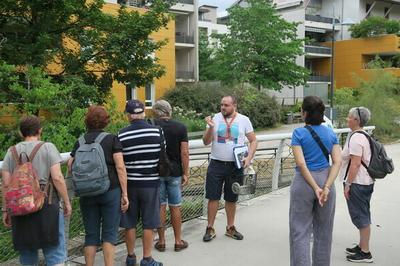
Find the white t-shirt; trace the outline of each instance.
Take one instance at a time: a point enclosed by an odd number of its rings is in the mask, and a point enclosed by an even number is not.
[[[343,147],[342,156],[342,165],[339,174],[340,180],[344,181],[345,176],[348,165],[350,159],[350,155],[360,156],[363,162],[367,165],[369,165],[371,156],[371,151],[369,141],[366,136],[360,133],[353,133],[349,144],[348,139]],[[361,164],[359,170],[353,182],[354,183],[362,185],[369,185],[374,183],[373,179],[369,175],[366,168]]]
[[[213,117],[214,124],[215,124],[214,128],[211,152],[211,159],[223,161],[234,161],[233,148],[237,146],[244,145],[246,138],[246,134],[254,131],[251,123],[248,117],[238,113],[232,122],[231,118],[227,119],[228,124],[225,122],[223,115],[220,112]],[[230,130],[228,130],[228,125],[230,123]]]

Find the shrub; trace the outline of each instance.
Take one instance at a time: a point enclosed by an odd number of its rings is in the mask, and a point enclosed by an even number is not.
[[[250,88],[226,87],[222,86],[217,83],[205,83],[207,84],[184,85],[171,90],[165,94],[164,98],[171,103],[172,106],[178,106],[185,110],[192,110],[200,114],[200,119],[219,112],[220,108],[220,100],[225,95],[231,94],[237,97],[238,105],[238,111],[243,114],[249,116],[255,128],[269,127],[275,125],[280,120],[280,108],[274,99],[263,92],[261,92],[254,88],[248,87]]]
[[[352,25],[349,29],[352,38],[364,38],[382,35],[385,34],[400,34],[400,22],[397,20],[388,20],[382,17],[373,16],[364,20],[357,24]]]

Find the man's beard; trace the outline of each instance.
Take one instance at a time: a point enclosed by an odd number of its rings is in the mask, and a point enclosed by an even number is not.
[[[221,112],[224,118],[228,118],[232,116],[233,115],[235,111],[233,109],[233,111],[229,113],[225,112],[225,114],[222,112]]]

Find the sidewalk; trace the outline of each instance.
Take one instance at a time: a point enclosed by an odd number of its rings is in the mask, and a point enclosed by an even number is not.
[[[288,214],[289,204],[289,187],[241,204],[238,208],[236,226],[245,236],[244,241],[236,241],[224,236],[226,218],[223,210],[217,216],[215,227],[218,236],[209,243],[203,243],[202,238],[206,225],[206,221],[199,219],[192,220],[183,225],[183,236],[189,243],[189,248],[179,253],[173,252],[173,235],[170,229],[167,234],[167,250],[163,253],[153,250],[154,259],[164,262],[164,266],[227,266],[260,265],[289,266]],[[400,243],[398,239],[400,232],[399,222],[400,218],[400,197],[398,197],[400,184],[400,143],[387,146],[388,154],[394,159],[396,171],[385,179],[377,181],[371,204],[373,222],[372,226],[371,249],[376,266],[393,266],[400,265]],[[356,228],[351,224],[341,186],[337,181],[337,202],[331,261],[332,266],[358,265],[346,261],[344,249],[358,241],[358,234]],[[124,265],[126,254],[124,245],[117,246],[116,265]],[[98,253],[96,260],[96,265],[103,265],[102,254]],[[139,245],[136,251],[139,259],[143,251]],[[83,263],[83,258],[76,260]]]

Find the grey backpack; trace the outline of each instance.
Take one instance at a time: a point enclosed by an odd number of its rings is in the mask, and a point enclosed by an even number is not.
[[[109,134],[102,131],[96,138],[93,143],[86,143],[83,135],[79,139],[79,146],[75,154],[74,161],[72,165],[72,181],[75,194],[80,197],[83,196],[93,196],[101,194],[109,190],[110,182],[108,175],[108,171],[103,149],[99,143]]]
[[[363,131],[356,131],[350,135],[348,142],[349,143],[352,136],[357,133],[360,133],[367,137],[370,145],[371,153],[371,157],[370,162],[368,166],[362,161],[361,162],[366,169],[369,175],[374,179],[380,179],[384,178],[387,174],[391,174],[394,170],[394,167],[392,159],[388,157],[386,151],[384,147],[381,143],[374,139],[367,133]],[[350,162],[346,170],[346,177],[349,170]]]

